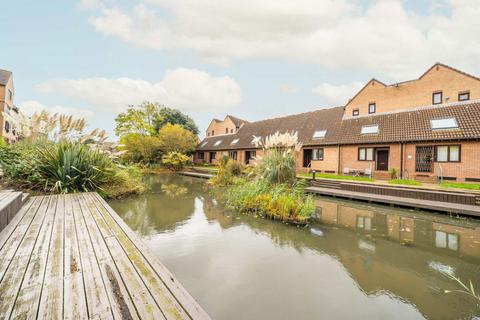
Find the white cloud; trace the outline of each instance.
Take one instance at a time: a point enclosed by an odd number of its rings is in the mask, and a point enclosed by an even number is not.
[[[312,93],[313,92],[323,98],[329,103],[336,105],[345,105],[363,86],[363,84],[359,82],[351,82],[353,83],[338,85],[334,85],[327,83],[323,83],[312,89]]]
[[[185,111],[215,110],[238,105],[241,100],[241,90],[238,84],[229,76],[215,77],[203,71],[192,69],[179,68],[167,71],[160,82],[154,83],[140,79],[122,78],[111,79],[99,77],[78,79],[61,79],[51,80],[38,85],[37,90],[48,93],[56,93],[85,102],[99,109],[116,112],[123,111],[128,104],[136,105],[146,101],[156,102]]]
[[[40,112],[44,110],[52,113],[56,113],[68,115],[72,115],[76,117],[86,118],[87,120],[93,116],[93,112],[89,110],[81,109],[77,108],[65,107],[57,105],[53,106],[48,106],[34,100],[29,100],[20,104],[20,110],[24,115],[30,116],[36,112]]]
[[[287,84],[283,84],[280,86],[280,90],[284,93],[291,94],[296,94],[300,92],[302,90],[299,87]]]
[[[119,38],[126,42],[153,49],[182,50],[195,53],[207,60],[223,64],[235,59],[260,58],[276,58],[305,63],[311,63],[330,68],[346,68],[381,73],[396,79],[417,76],[426,68],[437,61],[449,63],[461,68],[480,71],[477,61],[480,54],[480,47],[475,30],[480,30],[480,4],[478,0],[450,0],[447,4],[447,14],[442,14],[433,7],[427,14],[421,16],[406,8],[405,2],[400,0],[373,1],[366,7],[362,7],[361,1],[347,0],[221,0],[146,0],[132,8],[125,8],[106,4],[90,18],[90,22],[98,32]]]

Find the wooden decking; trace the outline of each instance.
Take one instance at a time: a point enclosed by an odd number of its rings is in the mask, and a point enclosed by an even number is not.
[[[351,199],[367,201],[408,207],[424,209],[450,213],[467,215],[480,217],[480,205],[470,205],[447,202],[426,200],[411,198],[377,194],[329,188],[315,187],[309,187],[304,190],[309,193],[332,196]]]
[[[0,190],[0,231],[2,231],[14,217],[21,207],[23,202],[23,196],[22,192],[17,192],[9,190]]]
[[[0,234],[0,319],[72,319],[210,319],[207,314],[145,245],[97,193],[82,193],[84,194],[31,197],[15,217]]]

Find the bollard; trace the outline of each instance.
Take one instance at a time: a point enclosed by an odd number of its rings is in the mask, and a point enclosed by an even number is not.
[[[312,171],[312,180],[315,180],[316,170],[312,170],[311,173]]]

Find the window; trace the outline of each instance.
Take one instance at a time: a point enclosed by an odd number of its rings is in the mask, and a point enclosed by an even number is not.
[[[205,147],[207,145],[208,141],[203,142],[200,146],[201,147]]]
[[[198,159],[203,160],[204,158],[204,152],[198,152]]]
[[[13,93],[10,89],[9,91],[9,100],[12,101],[13,101]]]
[[[439,92],[434,92],[432,95],[432,104],[441,104],[443,99],[443,94],[440,90]]]
[[[213,129],[211,135],[214,136],[214,131]]]
[[[215,142],[214,145],[215,146],[219,146],[222,142],[222,140],[219,140]]]
[[[368,113],[371,114],[376,113],[376,104],[374,103],[370,103],[368,107]]]
[[[470,100],[470,92],[468,91],[464,91],[466,92],[460,92],[458,95],[458,101],[465,101]]]
[[[327,131],[326,130],[323,130],[319,131],[315,131],[313,135],[313,139],[320,139],[325,137]]]
[[[216,152],[210,152],[210,160],[215,160],[216,158]]]
[[[226,135],[227,134],[229,133],[229,129],[227,127],[225,130]]]
[[[433,130],[446,129],[454,129],[458,128],[458,124],[456,120],[456,118],[446,118],[444,119],[435,119],[431,120],[431,127]]]
[[[367,148],[363,147],[358,149],[358,160],[361,161],[373,161],[374,159],[374,148]]]
[[[458,239],[458,234],[448,233],[441,231],[436,230],[435,233],[435,246],[438,248],[447,248],[454,251],[458,251],[459,246]]]
[[[312,152],[312,160],[323,161],[324,157],[324,149],[322,148],[318,148],[320,149],[313,149]]]
[[[8,133],[10,130],[10,125],[8,121],[5,121],[5,131]]]
[[[366,230],[371,230],[372,225],[371,218],[372,217],[369,217],[357,216],[357,228],[358,228]]]
[[[377,134],[378,132],[378,125],[369,125],[367,126],[362,126],[361,130],[361,134]]]
[[[439,162],[460,162],[460,145],[452,145],[448,146],[436,146],[436,161]]]
[[[230,151],[229,153],[229,157],[234,160],[237,160],[237,151]]]
[[[353,109],[352,114],[352,116],[358,116],[359,114],[359,109]]]
[[[235,130],[231,129],[230,133],[233,133],[234,131]]]
[[[232,139],[231,145],[236,145],[234,144],[238,143],[239,139],[234,139],[233,141]]]

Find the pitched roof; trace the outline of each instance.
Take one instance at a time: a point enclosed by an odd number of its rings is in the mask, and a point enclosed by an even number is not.
[[[358,144],[381,143],[427,141],[462,140],[480,139],[480,100],[476,101],[452,103],[451,104],[420,108],[415,110],[342,120],[343,112],[343,107],[319,110],[290,116],[247,123],[235,134],[221,136],[207,137],[202,141],[197,149],[201,151],[216,150],[245,149],[255,149],[255,145],[251,143],[254,136],[264,137],[276,132],[297,131],[299,139],[305,146],[313,146],[345,144]],[[455,118],[458,124],[458,129],[432,130],[430,120]],[[378,134],[361,134],[362,126],[378,125]],[[321,139],[313,139],[314,131],[326,130],[326,136]],[[238,138],[238,143],[232,144],[230,143]],[[214,144],[221,141],[218,145]]]
[[[239,118],[229,115],[227,115],[228,119],[229,117],[235,125],[236,127],[240,127],[243,123],[249,122],[244,120],[243,120]]]
[[[255,144],[251,143],[255,135],[264,138],[278,131],[281,133],[293,131],[297,131],[299,140],[305,143],[311,143],[317,141],[312,138],[315,131],[326,130],[325,140],[329,137],[338,135],[337,131],[340,125],[344,109],[340,107],[325,109],[266,120],[251,122],[246,122],[235,134],[207,137],[199,144],[197,150],[218,150],[241,149],[256,149]],[[239,140],[234,144],[231,142],[237,139]],[[215,145],[218,141],[222,141],[216,145]]]
[[[335,137],[336,143],[341,144],[376,143],[425,141],[480,139],[480,101],[465,103],[455,103],[444,105],[428,107],[410,111],[392,113],[366,117],[356,118],[352,118],[342,121],[340,131],[341,135]],[[458,124],[458,129],[451,129],[435,130],[431,128],[431,120],[447,118],[455,118]],[[378,125],[378,134],[361,134],[362,126],[367,126],[369,125]]]
[[[1,85],[5,86],[8,82],[12,74],[12,72],[5,70],[0,69],[0,85]]]

